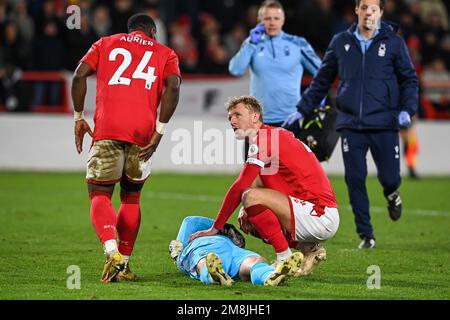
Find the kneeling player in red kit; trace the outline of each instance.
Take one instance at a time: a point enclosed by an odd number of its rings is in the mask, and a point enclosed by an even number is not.
[[[313,152],[289,131],[265,125],[262,118],[263,110],[258,100],[250,96],[231,98],[227,105],[228,119],[235,133],[237,139],[247,139],[250,144],[248,158],[239,176],[228,191],[213,225],[210,229],[199,231],[190,236],[190,240],[203,236],[215,235],[222,228],[241,201],[249,221],[258,232],[261,238],[272,245],[277,255],[277,264],[292,256],[290,246],[302,251],[305,257],[302,268],[297,275],[305,275],[310,273],[317,263],[325,259],[327,253],[320,243],[333,237],[337,231],[339,224],[339,218],[336,199],[329,180]]]

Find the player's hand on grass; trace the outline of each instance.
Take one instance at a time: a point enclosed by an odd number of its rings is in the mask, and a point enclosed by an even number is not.
[[[150,159],[150,158],[156,150],[161,140],[162,136],[162,135],[155,131],[154,131],[149,144],[142,148],[141,147],[141,151],[139,154],[139,159],[143,161],[146,161]]]
[[[189,242],[190,242],[199,237],[208,236],[213,236],[218,234],[219,232],[219,230],[213,227],[211,227],[211,228],[207,230],[203,230],[193,233],[189,238]]]
[[[83,140],[85,133],[88,133],[93,138],[93,134],[91,129],[89,125],[84,119],[79,119],[81,120],[75,121],[74,133],[75,135],[75,143],[77,151],[80,154],[82,152],[82,148]]]

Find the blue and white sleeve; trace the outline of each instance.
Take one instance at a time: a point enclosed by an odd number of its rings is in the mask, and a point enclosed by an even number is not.
[[[301,47],[300,47],[302,58],[302,65],[314,76],[316,75],[319,69],[321,64],[321,60],[317,55],[313,48],[312,47],[306,39],[302,38],[301,43]]]

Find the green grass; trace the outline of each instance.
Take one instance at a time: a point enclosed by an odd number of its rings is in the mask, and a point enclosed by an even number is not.
[[[236,282],[232,288],[205,285],[178,273],[168,255],[168,242],[176,236],[181,220],[188,215],[202,215],[214,217],[222,199],[234,176],[211,176],[163,174],[153,176],[147,183],[142,194],[142,225],[132,258],[132,269],[141,277],[139,282],[104,284],[99,281],[104,257],[90,221],[88,197],[82,173],[22,173],[0,172],[0,256],[2,260],[0,271],[0,299],[262,299],[450,299],[450,178],[426,178],[416,181],[404,179],[401,189],[405,215],[395,224],[388,217],[380,186],[375,178],[368,178],[368,188],[373,209],[372,218],[377,238],[377,248],[368,252],[355,249],[360,240],[357,238],[343,177],[331,178],[340,205],[341,225],[336,237],[326,243],[328,259],[311,277],[291,279],[285,286],[276,288],[252,286],[249,282]],[[78,265],[81,271],[81,290],[69,290],[66,286],[69,265]],[[372,264],[381,268],[381,289],[368,290],[366,283],[369,276],[367,269]],[[247,236],[247,247],[262,254],[270,260],[274,258],[271,247],[256,239]],[[118,193],[116,189],[114,204],[118,207]],[[230,220],[236,224],[236,214]]]

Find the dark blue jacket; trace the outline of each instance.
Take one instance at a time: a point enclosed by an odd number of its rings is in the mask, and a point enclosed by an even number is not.
[[[360,130],[365,129],[398,129],[398,113],[405,110],[411,115],[416,113],[418,105],[418,80],[404,41],[397,33],[397,26],[382,21],[380,31],[363,55],[359,42],[353,33],[358,25],[354,24],[346,31],[338,34],[333,37],[326,52],[320,68],[307,91],[303,95],[297,107],[302,114],[309,114],[314,107],[318,106],[321,100],[326,96],[331,85],[338,76],[340,81],[337,92],[336,102],[338,111],[336,130],[347,128]]]

